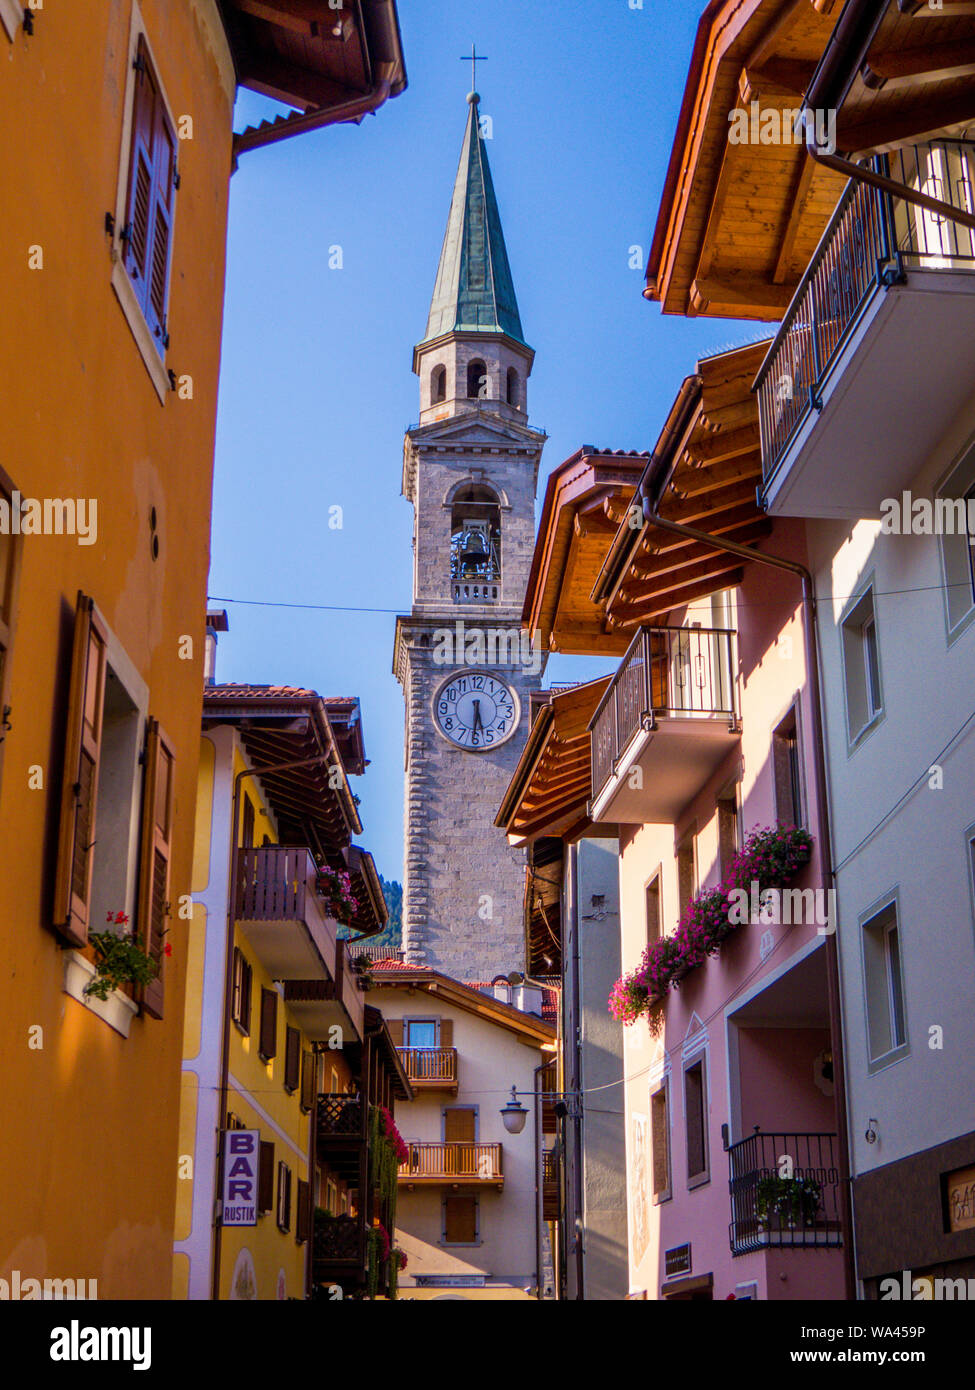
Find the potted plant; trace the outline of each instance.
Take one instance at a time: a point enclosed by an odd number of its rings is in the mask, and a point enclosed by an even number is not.
[[[90,934],[88,939],[95,952],[95,974],[84,990],[84,994],[105,1001],[120,985],[129,984],[145,987],[159,975],[160,963],[141,948],[133,933],[120,930],[128,925],[130,917],[122,911],[107,916],[108,929]],[[164,955],[171,955],[171,946],[168,942],[163,946]]]
[[[337,870],[326,864],[322,864],[318,866],[317,889],[319,896],[323,899],[326,915],[343,924],[348,924],[354,917],[360,904],[352,891],[350,874],[346,871]]]

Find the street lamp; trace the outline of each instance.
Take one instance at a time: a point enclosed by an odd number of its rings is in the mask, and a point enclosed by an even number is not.
[[[506,1131],[512,1135],[520,1134],[524,1128],[528,1113],[524,1106],[518,1101],[516,1088],[513,1084],[510,1098],[500,1112]]]

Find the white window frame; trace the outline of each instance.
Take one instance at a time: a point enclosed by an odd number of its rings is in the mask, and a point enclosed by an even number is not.
[[[901,1060],[910,1050],[904,963],[904,941],[899,899],[896,891],[892,891],[870,906],[859,918],[864,1031],[868,1072],[873,1073]],[[884,996],[891,1047],[884,1052],[874,1055],[870,1024],[870,991],[868,979],[867,934],[879,932],[882,936],[882,961],[884,973]],[[897,977],[895,982],[892,969],[890,939],[892,932],[896,932],[897,944]],[[894,1030],[898,1012],[898,991],[900,1020],[904,1035],[898,1041]],[[888,912],[892,913],[892,920],[878,926],[878,919]]]
[[[140,38],[144,41],[167,113],[174,131],[178,129],[173,113],[174,109],[165,89],[160,66],[153,49],[137,0],[133,0],[128,50],[123,123],[119,159],[115,213],[115,231],[111,253],[112,266],[111,283],[161,404],[165,405],[171,390],[170,378],[137,298],[124,263],[123,248],[119,238],[125,223],[133,130],[135,90],[137,73],[134,65],[138,52]],[[174,200],[171,231],[171,267],[174,263],[176,228],[179,199]]]
[[[435,1050],[440,1048],[440,1019],[433,1016],[407,1016],[403,1018],[404,1038],[403,1047],[407,1049],[421,1050],[408,1040],[410,1024],[433,1024],[435,1040],[430,1049]]]
[[[878,631],[875,581],[873,576],[849,602],[838,624],[848,743],[848,756],[859,747],[863,740],[885,717],[884,685]],[[858,692],[861,681],[865,716],[855,729],[851,693],[855,680]],[[869,655],[870,649],[874,656],[877,690]],[[872,649],[866,635],[868,628],[872,633]]]
[[[953,549],[957,542],[957,535],[941,535],[939,537],[939,551],[942,574],[946,638],[949,646],[975,622],[975,536],[970,536],[967,551],[967,564],[964,568],[969,586],[968,602],[964,612],[952,611],[952,593],[961,583],[954,569],[959,568],[957,553],[949,557],[949,548]],[[966,501],[970,498],[975,500],[975,440],[969,440],[961,454],[935,489],[936,500],[957,498],[959,493]]]

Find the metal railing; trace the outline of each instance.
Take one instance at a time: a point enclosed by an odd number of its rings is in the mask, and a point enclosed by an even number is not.
[[[732,630],[679,627],[655,627],[639,629],[590,723],[592,758],[592,794],[595,799],[613,775],[618,759],[638,732],[653,728],[658,717],[724,718],[734,722],[736,712]]]
[[[758,374],[753,389],[758,393],[764,479],[770,479],[798,428],[812,409],[819,409],[821,389],[825,376],[852,332],[873,292],[904,280],[904,264],[925,269],[975,268],[975,233],[967,227],[873,187],[851,180],[830,220]],[[886,176],[968,213],[975,210],[975,143],[942,140],[906,147],[889,156],[876,156],[875,167]]]
[[[398,1052],[410,1081],[421,1083],[444,1083],[455,1084],[457,1080],[457,1052],[455,1048],[399,1048]]]
[[[500,1181],[503,1175],[502,1162],[502,1145],[498,1143],[478,1143],[461,1141],[443,1142],[408,1142],[409,1158],[399,1167],[399,1177],[403,1179],[434,1178]]]
[[[832,1133],[755,1133],[729,1147],[729,1188],[731,1201],[730,1244],[735,1256],[768,1247],[837,1247],[842,1244],[839,1201],[840,1175],[834,1152],[837,1136]]]

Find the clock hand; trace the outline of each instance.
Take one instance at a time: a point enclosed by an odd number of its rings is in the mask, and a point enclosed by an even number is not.
[[[474,718],[473,731],[476,732],[479,724],[483,731],[483,723],[480,712],[480,701],[475,699],[473,702]]]

